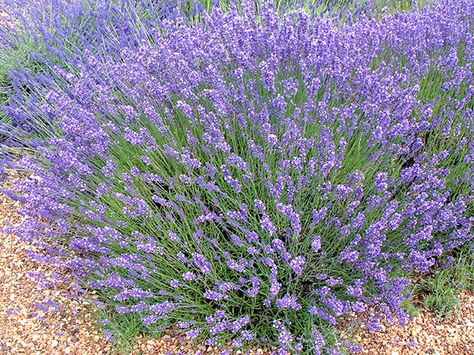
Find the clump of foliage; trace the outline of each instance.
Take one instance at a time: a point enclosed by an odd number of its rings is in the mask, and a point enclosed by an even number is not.
[[[472,248],[466,247],[459,249],[456,253],[445,258],[442,263],[429,274],[422,275],[414,286],[413,294],[418,298],[416,303],[440,317],[448,317],[454,313],[456,313],[461,305],[460,293],[464,290],[474,291],[474,254]]]
[[[399,13],[376,20],[361,15],[344,24],[298,11],[281,16],[269,3],[256,9],[252,2],[226,12],[216,8],[198,22],[165,21],[135,48],[116,48],[117,57],[85,56],[75,74],[55,68],[62,85],[37,81],[46,88],[28,104],[9,107],[9,116],[50,136],[33,155],[25,156],[20,163],[37,177],[20,182],[12,189],[24,202],[25,222],[14,231],[45,252],[31,252],[31,257],[68,271],[75,286],[97,291],[105,317],[102,321],[108,336],[119,338],[121,329],[135,323],[141,331],[159,335],[173,327],[208,345],[231,345],[237,349],[261,341],[279,353],[337,353],[342,346],[331,335],[339,317],[375,308],[378,313],[369,320],[368,328],[376,330],[382,315],[400,323],[408,319],[403,307],[412,274],[430,273],[439,258],[469,245],[473,240],[474,135],[473,114],[474,3],[460,0],[409,13]]]

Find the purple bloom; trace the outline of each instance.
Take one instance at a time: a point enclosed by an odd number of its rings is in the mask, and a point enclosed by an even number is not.
[[[248,316],[244,316],[240,318],[231,323],[230,328],[230,329],[234,334],[241,330],[244,327],[250,322],[250,317]]]
[[[189,330],[186,332],[186,336],[190,339],[193,339],[197,337],[198,337],[201,332],[201,330],[200,328],[196,328],[194,329]]]
[[[224,321],[220,321],[218,322],[209,329],[210,333],[213,335],[215,335],[223,332],[227,330],[229,326],[229,322],[225,320]]]
[[[318,223],[324,219],[328,210],[328,207],[324,206],[326,207],[324,207],[318,211],[319,210],[313,210],[312,213],[313,220],[313,224],[317,225]]]
[[[180,284],[178,280],[171,280],[170,282],[170,286],[174,288],[179,288],[180,286]]]
[[[206,274],[210,274],[211,272],[211,267],[207,260],[203,255],[198,253],[194,253],[193,256],[192,260],[194,265],[203,273]]]
[[[169,313],[175,309],[175,305],[174,303],[169,301],[164,301],[166,302],[155,304],[150,306],[150,310],[155,313],[161,316],[165,315],[165,314]]]
[[[252,277],[250,281],[252,286],[252,288],[248,290],[245,291],[249,296],[253,298],[256,297],[260,289],[260,282],[258,277]]]
[[[387,180],[388,178],[388,174],[384,172],[380,172],[376,174],[375,179],[375,186],[377,191],[381,192],[386,190],[388,186]]]
[[[297,275],[300,276],[303,274],[303,266],[305,262],[305,257],[303,256],[297,256],[290,261],[290,266]]]
[[[321,237],[319,236],[314,236],[312,239],[311,243],[311,247],[312,251],[316,253],[320,251],[321,247]]]
[[[315,354],[321,354],[324,346],[325,346],[325,341],[323,336],[320,331],[315,328],[314,328],[312,332],[313,338],[313,342]]]
[[[207,299],[215,301],[219,301],[224,299],[228,299],[226,295],[219,292],[208,290],[204,293],[204,297]]]
[[[287,294],[283,297],[275,301],[276,306],[281,309],[295,310],[299,310],[301,309],[301,305],[297,302],[297,300],[296,296]]]
[[[196,275],[192,272],[188,271],[189,272],[184,273],[182,276],[185,281],[191,281],[195,279],[196,279]]]
[[[292,229],[292,230],[297,237],[300,233],[301,229],[300,215],[299,214],[293,210],[293,206],[280,203],[278,203],[277,206],[277,210],[288,218],[290,222]]]

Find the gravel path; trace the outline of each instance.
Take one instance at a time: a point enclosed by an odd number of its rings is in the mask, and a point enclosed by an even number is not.
[[[92,307],[89,302],[65,297],[61,290],[38,289],[40,281],[31,277],[37,272],[51,274],[53,270],[30,260],[23,250],[28,246],[19,241],[13,236],[0,233],[0,354],[113,354],[111,345],[103,341],[100,330],[95,328],[95,321],[91,313]],[[462,307],[456,315],[446,320],[439,319],[426,312],[421,313],[405,327],[387,326],[382,332],[370,333],[362,329],[355,328],[357,339],[364,347],[363,353],[382,355],[434,354],[453,355],[467,355],[474,354],[474,295],[465,293],[462,297]],[[207,354],[218,353],[213,349],[199,348],[182,339],[166,336],[160,340],[138,339],[133,354]],[[8,223],[16,224],[22,219],[16,211],[20,205],[0,193],[0,229]]]
[[[439,318],[426,311],[421,312],[404,327],[384,324],[381,332],[370,332],[359,327],[354,327],[351,332],[363,348],[362,354],[395,355],[412,355],[416,354],[447,355],[474,355],[474,295],[463,291],[461,295],[461,307],[454,315],[446,319]]]
[[[49,289],[38,290],[40,281],[33,278],[31,273],[53,273],[52,269],[34,262],[25,254],[24,249],[28,246],[13,236],[0,233],[0,354],[105,354],[110,352],[110,346],[103,342],[99,331],[92,326],[94,322],[90,313],[90,307],[87,303],[65,297],[61,291]],[[15,211],[20,205],[0,193],[0,229],[8,223],[14,224],[20,222],[21,216]]]

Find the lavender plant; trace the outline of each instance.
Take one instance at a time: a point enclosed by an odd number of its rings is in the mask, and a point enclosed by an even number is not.
[[[50,137],[37,153],[23,158],[20,165],[32,172],[37,178],[19,182],[11,191],[24,201],[24,223],[12,231],[45,252],[29,252],[32,257],[67,271],[78,290],[91,288],[99,294],[107,337],[119,339],[121,330],[133,323],[139,331],[159,335],[173,328],[208,345],[229,345],[240,348],[262,342],[279,353],[338,353],[344,346],[330,336],[339,318],[372,309],[377,312],[368,322],[369,329],[378,330],[380,317],[403,323],[408,318],[402,308],[411,274],[430,272],[439,258],[470,244],[473,237],[474,134],[473,129],[473,2],[458,0],[413,13],[399,13],[376,20],[362,16],[355,21],[338,26],[329,18],[311,18],[301,11],[280,16],[269,3],[255,11],[252,3],[244,3],[244,11],[213,9],[210,15],[190,26],[184,21],[166,21],[135,49],[124,48],[118,57],[103,58],[92,55],[78,66],[78,76],[56,68],[65,85],[50,88],[35,103],[34,116],[18,108],[9,112],[33,124],[49,122]]]
[[[85,55],[91,53],[103,59],[118,55],[122,47],[135,48],[139,42],[147,38],[149,30],[165,17],[174,18],[183,6],[179,1],[123,0],[99,1],[95,0],[75,1],[56,0],[52,1],[38,0],[34,1],[28,0],[2,0],[0,4],[9,21],[0,23],[0,105],[23,106],[29,104],[34,107],[30,97],[37,95],[38,82],[52,82],[56,85],[62,85],[52,68],[58,65],[72,73],[76,71],[77,63],[85,61]],[[5,115],[8,109],[0,109],[0,120],[31,132],[28,122],[14,115]],[[196,6],[188,6],[188,11],[198,12]],[[8,136],[4,127],[2,136]],[[15,131],[16,135],[26,132]]]
[[[30,110],[35,110],[35,104],[31,102],[30,95],[35,93],[39,80],[62,85],[52,68],[58,65],[75,74],[77,64],[84,61],[92,53],[103,61],[110,56],[120,56],[122,48],[135,48],[143,41],[150,40],[152,33],[164,18],[173,19],[181,15],[185,21],[191,24],[200,20],[205,12],[216,6],[226,10],[231,6],[242,7],[240,0],[222,0],[218,2],[210,0],[109,0],[105,1],[91,0],[56,0],[52,1],[38,0],[1,0],[0,5],[9,22],[0,22],[0,122],[4,125],[14,125],[7,129],[15,132],[9,134],[5,128],[1,127],[0,140],[14,143],[6,138],[13,136],[16,141],[20,140],[24,144],[26,132],[42,135],[48,131],[42,129],[32,130],[28,122],[18,115],[6,114],[3,106],[9,103],[13,106],[31,105]],[[337,21],[344,21],[361,14],[368,14],[374,16],[385,8],[389,10],[400,9],[409,9],[413,6],[425,6],[424,0],[418,0],[414,5],[411,0],[398,2],[379,0],[369,3],[350,0],[307,0],[303,2],[294,0],[279,0],[274,2],[276,8],[279,13],[301,8],[313,16],[331,16]],[[255,1],[254,6],[258,9],[261,1]],[[18,126],[23,130],[17,131]]]

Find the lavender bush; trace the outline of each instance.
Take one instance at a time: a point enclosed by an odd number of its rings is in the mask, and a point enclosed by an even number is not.
[[[0,83],[4,89],[12,84],[16,90],[19,85],[25,85],[29,76],[39,71],[47,71],[48,67],[59,64],[71,71],[75,71],[77,63],[84,60],[85,53],[92,53],[103,58],[110,56],[120,56],[122,47],[135,48],[141,41],[150,39],[150,32],[165,19],[174,19],[178,16],[182,16],[186,22],[192,23],[200,19],[205,12],[216,6],[227,10],[232,4],[242,8],[240,0],[108,0],[0,0],[3,19],[0,23]],[[373,15],[385,8],[389,10],[399,9],[409,9],[413,6],[423,6],[423,0],[412,1],[406,0],[398,2],[381,0],[357,2],[353,0],[279,0],[274,3],[279,13],[304,7],[305,11],[313,16],[329,15],[340,19],[364,13]],[[255,7],[259,7],[259,1],[255,1]]]
[[[55,0],[51,1],[39,0],[2,0],[0,5],[10,21],[0,24],[0,84],[2,88],[2,94],[9,94],[7,99],[18,101],[23,99],[34,87],[38,79],[32,76],[37,73],[51,74],[54,79],[54,72],[50,72],[51,67],[59,65],[74,73],[78,62],[84,61],[84,53],[92,52],[103,57],[117,55],[119,48],[137,46],[140,40],[146,38],[148,29],[166,15],[172,17],[177,11],[176,1],[146,1],[124,0],[102,1],[91,0],[79,1]]]
[[[94,54],[99,60],[105,60],[112,56],[119,60],[123,48],[136,49],[142,41],[147,41],[153,38],[153,33],[164,19],[175,19],[179,16],[190,25],[202,18],[203,14],[216,6],[226,10],[232,5],[243,8],[240,0],[96,0],[0,0],[3,15],[10,21],[0,22],[0,123],[14,125],[0,131],[0,141],[7,141],[10,145],[16,141],[24,145],[26,138],[24,133],[44,134],[48,132],[41,127],[31,127],[31,123],[21,115],[10,112],[12,107],[30,105],[29,111],[35,111],[36,102],[29,97],[37,94],[38,83],[62,85],[53,68],[58,65],[74,74],[79,63],[87,62],[87,56]],[[381,0],[366,2],[357,2],[353,0],[277,0],[275,6],[279,13],[302,7],[310,16],[330,16],[336,21],[345,21],[364,14],[374,16],[385,8],[389,11],[396,9],[409,9],[413,6],[423,6],[423,0],[419,0],[413,5],[411,0],[397,2]],[[260,2],[256,0],[254,6],[258,8]],[[10,106],[2,109],[6,103]]]
[[[109,338],[120,340],[124,328],[159,335],[173,328],[208,345],[230,345],[236,349],[262,342],[279,353],[338,353],[344,347],[332,336],[337,319],[374,308],[377,313],[368,322],[369,329],[378,329],[381,316],[403,323],[408,318],[402,307],[412,274],[429,272],[440,258],[471,243],[473,236],[474,139],[473,110],[474,3],[460,0],[415,12],[383,17],[380,21],[363,17],[343,25],[326,18],[311,18],[300,11],[281,16],[267,3],[255,13],[253,3],[243,4],[245,11],[215,9],[192,27],[184,21],[166,21],[135,49],[124,48],[118,57],[89,56],[78,64],[78,75],[57,69],[64,85],[51,88],[35,101],[34,115],[18,107],[9,111],[32,124],[49,121],[50,139],[32,155],[22,158],[21,165],[36,177],[17,183],[12,192],[24,201],[24,223],[13,231],[45,252],[30,252],[31,257],[66,270],[76,288],[96,290],[105,318],[101,321]]]

